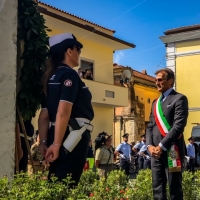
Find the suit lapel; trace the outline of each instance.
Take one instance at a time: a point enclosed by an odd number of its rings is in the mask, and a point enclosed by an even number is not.
[[[165,110],[166,112],[167,106],[169,106],[172,101],[173,101],[176,96],[176,93],[173,89],[170,94],[167,96],[165,100],[161,105],[163,112],[164,114]]]

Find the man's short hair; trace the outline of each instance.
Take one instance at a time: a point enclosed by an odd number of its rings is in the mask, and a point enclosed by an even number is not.
[[[167,80],[172,79],[173,79],[173,83],[172,86],[173,86],[175,81],[175,77],[174,73],[171,69],[167,68],[162,68],[158,70],[155,72],[155,75],[159,74],[157,73],[165,72]]]

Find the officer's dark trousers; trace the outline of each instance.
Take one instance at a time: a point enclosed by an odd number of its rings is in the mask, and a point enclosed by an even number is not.
[[[151,169],[151,160],[145,159],[144,160],[144,169]]]
[[[194,172],[195,160],[196,159],[190,159],[189,161],[189,165],[188,168],[189,166],[189,171],[192,172]]]
[[[121,169],[125,171],[126,175],[129,176],[130,167],[130,163],[125,159],[121,159],[120,161],[121,167]]]
[[[139,170],[144,169],[144,160],[143,156],[139,156],[138,158]]]
[[[170,173],[168,172],[167,163],[167,157],[164,152],[160,159],[151,158],[152,180],[152,181],[154,200],[167,200],[166,193],[166,189],[167,179],[169,184],[170,194],[171,200],[183,200],[182,181],[182,172],[176,172]]]
[[[81,141],[78,144],[71,153],[66,153],[63,146],[61,146],[59,156],[57,160],[50,164],[49,173],[48,178],[50,179],[52,175],[55,175],[58,179],[58,181],[62,181],[64,179],[69,175],[73,178],[71,179],[76,183],[72,183],[68,186],[71,187],[71,188],[78,185],[86,160],[89,142],[90,140],[90,131],[86,130],[83,134]],[[49,146],[53,141],[54,131],[54,127],[51,127],[49,131],[48,138],[48,144]],[[69,133],[69,130],[68,129],[66,135],[70,134]],[[49,140],[51,143],[49,145]]]

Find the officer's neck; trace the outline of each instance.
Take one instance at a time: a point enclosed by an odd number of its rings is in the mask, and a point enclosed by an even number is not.
[[[67,58],[62,62],[71,68],[74,69],[72,68],[77,67],[73,64],[75,63],[70,59],[67,59]]]

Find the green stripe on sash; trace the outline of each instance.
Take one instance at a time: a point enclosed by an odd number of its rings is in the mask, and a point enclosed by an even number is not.
[[[162,110],[160,98],[159,98],[158,102],[158,106],[159,114],[168,131],[172,128],[171,127],[167,121],[164,115]]]
[[[170,167],[168,168],[173,167],[173,163],[172,160],[169,155],[170,150],[168,150],[168,155],[167,153],[168,157],[168,167]]]

